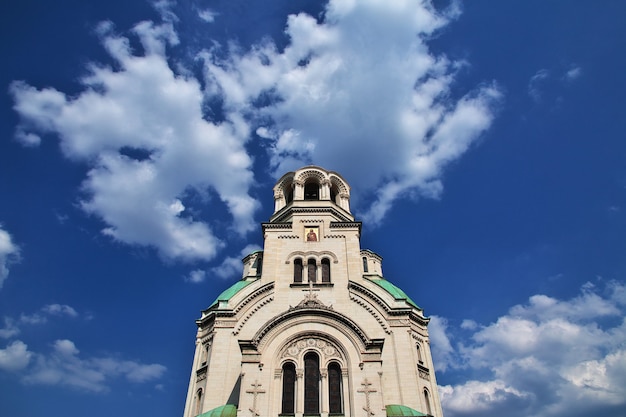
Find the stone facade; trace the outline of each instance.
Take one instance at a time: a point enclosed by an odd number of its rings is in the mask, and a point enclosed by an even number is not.
[[[424,415],[443,416],[438,395],[427,330],[428,320],[421,309],[403,292],[383,277],[381,256],[360,247],[361,223],[356,221],[350,211],[350,187],[339,174],[314,166],[308,166],[283,176],[274,187],[275,211],[269,222],[263,223],[264,249],[244,257],[243,278],[221,294],[197,321],[198,329],[194,361],[184,413],[184,417],[229,415],[248,416],[365,416]],[[415,414],[398,414],[400,409]]]

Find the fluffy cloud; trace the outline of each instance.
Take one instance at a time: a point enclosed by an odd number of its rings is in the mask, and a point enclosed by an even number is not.
[[[2,287],[4,282],[7,278],[9,273],[9,265],[19,259],[19,247],[14,243],[10,234],[2,228],[0,223],[0,290]]]
[[[48,355],[36,354],[34,362],[22,378],[23,382],[29,384],[62,385],[89,391],[100,392],[108,390],[108,383],[115,378],[123,378],[134,383],[141,383],[158,379],[163,375],[166,370],[164,366],[157,364],[143,364],[139,362],[119,359],[112,357],[95,357],[83,359],[79,356],[80,352],[71,340],[56,340],[52,346],[52,350]]]
[[[468,376],[466,383],[441,387],[442,402],[448,417],[471,415],[477,411],[486,416],[499,416],[505,409],[508,416],[526,415],[530,412],[545,416],[566,416],[588,415],[600,410],[616,407],[622,410],[626,407],[626,355],[625,284],[612,281],[600,289],[590,284],[583,286],[580,295],[569,300],[560,300],[544,295],[534,295],[527,304],[514,306],[508,313],[488,326],[464,325],[454,330],[447,326],[436,325],[436,328],[447,330],[445,340],[456,340],[455,352],[451,353],[448,345],[444,344],[440,353],[434,338],[435,356],[443,358],[445,368],[465,372]],[[487,375],[478,379],[472,375]]]
[[[83,78],[84,91],[76,96],[69,96],[52,88],[37,89],[22,82],[12,83],[11,90],[21,122],[16,135],[29,144],[35,143],[34,134],[55,133],[59,138],[64,154],[71,159],[88,163],[91,167],[82,187],[87,197],[80,203],[84,210],[101,218],[106,224],[103,233],[120,242],[155,247],[164,258],[190,261],[212,259],[223,244],[207,223],[194,219],[184,200],[199,195],[207,206],[220,208],[223,203],[232,214],[234,229],[243,234],[253,228],[253,214],[259,204],[247,193],[252,183],[251,160],[243,147],[249,135],[246,123],[239,116],[217,122],[206,121],[202,112],[204,96],[198,81],[192,77],[177,75],[169,66],[165,54],[166,48],[178,42],[171,24],[154,25],[150,22],[142,22],[133,29],[141,41],[145,55],[133,55],[127,38],[112,34],[110,24],[100,25],[104,46],[115,61],[117,69],[91,64],[88,76]]]
[[[446,166],[464,154],[493,120],[493,109],[501,94],[493,84],[479,87],[460,98],[452,98],[450,89],[460,64],[432,54],[427,48],[427,39],[456,16],[457,8],[453,7],[442,13],[436,11],[428,1],[399,0],[391,3],[381,0],[362,2],[330,0],[322,22],[306,14],[290,15],[285,31],[291,42],[281,51],[269,41],[245,53],[232,52],[228,59],[220,61],[210,51],[205,54],[207,77],[224,97],[226,111],[238,111],[260,101],[267,104],[255,109],[262,121],[257,133],[269,143],[271,164],[276,175],[310,162],[339,170],[364,193],[375,193],[370,204],[363,204],[363,217],[370,222],[381,221],[395,200],[416,191],[428,197],[438,197],[442,189],[441,177]]]
[[[196,54],[204,66],[202,80],[190,75],[194,63],[177,62],[172,65],[167,53],[181,42],[173,24],[178,19],[169,12],[166,1],[161,6],[164,23],[140,22],[132,30],[143,46],[143,55],[132,51],[129,38],[114,34],[110,22],[99,26],[102,43],[115,63],[114,68],[90,63],[88,75],[82,78],[83,92],[71,96],[52,88],[37,89],[23,82],[14,82],[10,88],[21,122],[15,135],[27,146],[35,146],[46,133],[58,136],[64,155],[91,167],[83,184],[84,196],[80,206],[105,222],[103,233],[122,243],[154,247],[164,258],[188,261],[211,260],[224,245],[225,235],[218,236],[210,223],[193,218],[198,196],[209,212],[219,213],[225,206],[231,214],[233,227],[242,235],[254,227],[253,215],[259,204],[249,193],[253,183],[252,160],[245,145],[254,138],[269,153],[270,171],[278,176],[303,164],[314,163],[340,171],[360,190],[362,218],[373,223],[381,221],[397,199],[418,195],[436,198],[441,194],[444,169],[462,156],[491,124],[501,91],[491,82],[455,96],[451,88],[463,64],[429,52],[427,40],[459,14],[456,3],[440,12],[427,0],[368,1],[330,0],[319,20],[304,13],[288,16],[285,32],[290,40],[283,49],[266,39],[246,50],[232,44],[224,49],[216,43]],[[204,13],[199,16],[209,22],[215,15]]]
[[[32,354],[27,348],[27,345],[21,341],[17,340],[8,345],[5,349],[0,349],[0,370],[16,372],[24,369],[29,364]]]
[[[241,276],[242,264],[242,259],[253,252],[262,249],[256,245],[248,245],[243,248],[238,257],[229,257],[225,258],[219,266],[211,268],[211,272],[216,276],[222,279],[231,279],[235,277],[239,278]]]
[[[4,318],[4,327],[0,329],[0,338],[10,338],[20,333],[20,327],[24,325],[37,325],[47,323],[50,317],[60,318],[64,317],[77,318],[79,315],[77,311],[69,305],[57,304],[50,304],[43,307],[38,311],[30,314],[20,314],[19,318],[14,318],[6,316]],[[90,319],[91,315],[86,315],[85,318]]]

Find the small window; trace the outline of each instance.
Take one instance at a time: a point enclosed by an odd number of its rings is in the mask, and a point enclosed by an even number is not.
[[[307,264],[308,274],[308,281],[311,282],[316,282],[317,268],[315,259],[309,259]]]
[[[201,414],[202,410],[202,403],[203,391],[201,387],[197,392],[196,397],[195,415],[197,415]]]
[[[427,414],[432,415],[432,411],[430,402],[429,393],[427,389],[424,389],[424,396]]]
[[[337,204],[339,203],[337,198],[338,194],[338,191],[336,185],[333,185],[330,189],[330,197],[331,201]]]
[[[321,263],[322,273],[322,282],[327,282],[327,283],[331,282],[330,269],[330,260],[326,258],[324,258]]]
[[[306,183],[304,189],[304,200],[319,200],[319,184],[312,182],[308,183]]]
[[[293,194],[294,196],[293,187],[293,183],[289,182],[291,183],[286,184],[283,190],[284,196],[285,194],[286,203],[288,204],[293,201]]]
[[[365,257],[362,258],[363,265],[363,269],[364,273],[367,273],[368,271],[368,265],[367,258]]]
[[[421,348],[419,344],[416,345],[416,346],[418,361],[420,365],[423,365],[423,361]]]
[[[294,274],[293,281],[296,283],[301,283],[303,279],[303,266],[302,259],[298,258],[294,260]]]

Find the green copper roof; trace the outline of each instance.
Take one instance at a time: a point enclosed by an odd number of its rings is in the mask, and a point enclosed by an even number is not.
[[[407,296],[405,292],[390,282],[384,279],[379,278],[367,277],[368,279],[376,284],[385,290],[390,294],[397,300],[403,300],[415,307],[421,310],[421,308],[412,300]]]
[[[213,307],[215,305],[220,301],[228,301],[237,293],[242,289],[254,281],[240,280],[224,291],[219,295],[209,308]]]
[[[233,405],[229,404],[227,405],[221,406],[199,415],[198,417],[237,417],[237,408]]]
[[[428,414],[424,414],[404,405],[386,405],[386,416],[389,417],[413,416],[428,416]]]

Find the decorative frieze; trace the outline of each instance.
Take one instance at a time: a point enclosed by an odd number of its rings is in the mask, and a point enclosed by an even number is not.
[[[285,358],[289,357],[298,359],[306,350],[313,349],[317,351],[326,359],[336,358],[337,359],[343,359],[343,356],[338,348],[333,343],[318,336],[311,336],[294,341],[289,344],[283,351],[280,357]]]

